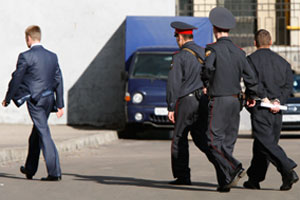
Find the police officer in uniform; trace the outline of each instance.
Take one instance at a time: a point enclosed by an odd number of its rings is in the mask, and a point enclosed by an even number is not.
[[[298,165],[295,162],[288,158],[283,149],[278,145],[282,122],[282,113],[279,108],[264,108],[257,105],[250,109],[251,114],[252,128],[254,138],[253,151],[253,157],[251,163],[251,165],[247,171],[249,180],[244,183],[244,188],[256,189],[260,189],[259,181],[260,182],[264,180],[270,162],[274,164],[282,176],[283,183],[279,190],[289,190],[292,188],[292,184],[296,183],[299,179],[296,173],[293,169]],[[248,58],[250,64],[253,68],[259,80],[258,95],[262,102],[269,103],[276,105],[284,104],[292,92],[293,82],[293,77],[290,64],[284,59],[270,49],[272,42],[270,33],[263,28],[255,33],[255,44],[257,48],[257,51],[250,55]]]
[[[175,35],[180,51],[174,55],[172,65],[168,75],[167,92],[168,114],[169,120],[175,124],[174,133],[171,149],[171,157],[173,177],[177,179],[169,183],[171,184],[186,185],[191,185],[189,162],[189,157],[188,132],[190,131],[193,140],[195,144],[201,151],[205,151],[205,146],[206,144],[204,134],[207,128],[207,110],[208,100],[206,95],[201,95],[203,87],[203,84],[201,80],[200,73],[203,66],[204,53],[204,49],[196,44],[193,40],[193,30],[197,27],[181,22],[172,22],[171,27],[175,29]]]
[[[203,81],[208,82],[208,95],[210,99],[209,103],[208,128],[206,135],[209,147],[206,155],[215,168],[217,173],[218,186],[217,190],[220,192],[229,192],[231,187],[235,185],[239,179],[245,174],[241,162],[234,158],[232,154],[238,133],[240,117],[240,112],[241,106],[239,96],[241,89],[240,83],[242,76],[251,97],[256,95],[257,82],[254,74],[246,59],[245,53],[242,50],[232,43],[228,36],[228,31],[235,27],[235,19],[231,12],[225,8],[217,7],[210,11],[209,18],[213,25],[213,29],[217,42],[206,46],[206,59],[202,74]],[[248,101],[249,106],[254,106],[255,102],[253,99]]]

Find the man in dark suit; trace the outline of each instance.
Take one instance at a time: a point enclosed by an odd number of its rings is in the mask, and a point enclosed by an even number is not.
[[[253,150],[253,157],[247,173],[249,180],[244,183],[244,188],[255,189],[260,189],[260,184],[265,178],[270,161],[274,165],[282,177],[283,183],[279,190],[290,190],[293,184],[297,182],[300,179],[294,169],[297,165],[294,161],[287,156],[284,150],[280,147],[279,142],[282,124],[282,113],[278,107],[268,108],[261,107],[258,102],[258,105],[250,109],[252,126],[252,132],[254,137]],[[267,30],[261,29],[255,33],[255,39],[254,43],[257,48],[255,52],[248,56],[248,61],[256,74],[259,82],[258,87],[258,96],[261,102],[276,105],[285,104],[292,91],[293,85],[293,76],[291,66],[286,60],[270,49],[272,42],[271,35]]]
[[[60,118],[63,114],[64,101],[63,98],[63,84],[61,71],[58,62],[57,55],[47,50],[40,44],[41,36],[41,29],[37,26],[30,26],[25,30],[26,42],[29,50],[24,52],[19,55],[17,63],[16,70],[13,72],[6,96],[2,103],[4,107],[8,106],[12,99],[18,108],[27,100],[27,108],[34,125],[29,140],[29,148],[25,166],[21,166],[20,171],[25,174],[27,179],[32,179],[37,170],[39,161],[40,149],[42,149],[48,173],[47,177],[40,179],[44,181],[57,181],[61,180],[61,172],[58,153],[55,145],[51,137],[50,130],[48,124],[48,119],[50,112],[55,111],[58,118]]]

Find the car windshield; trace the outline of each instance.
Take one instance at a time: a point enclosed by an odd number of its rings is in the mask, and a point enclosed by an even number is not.
[[[294,75],[293,89],[293,93],[300,93],[300,74],[298,74]]]
[[[134,65],[132,72],[132,76],[134,77],[141,78],[149,78],[153,79],[154,78],[163,79],[167,79],[172,60],[172,53],[153,53],[149,52],[151,53],[139,53],[135,56]]]

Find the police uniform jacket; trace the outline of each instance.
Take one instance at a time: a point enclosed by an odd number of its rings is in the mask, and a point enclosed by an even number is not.
[[[167,96],[168,110],[171,111],[175,110],[176,101],[180,98],[185,96],[193,92],[198,89],[203,87],[203,84],[201,80],[200,73],[202,69],[202,65],[192,53],[182,49],[184,48],[188,48],[194,51],[200,57],[204,60],[204,49],[196,44],[193,40],[184,44],[179,52],[174,55],[172,65],[168,75],[167,92]]]
[[[284,59],[276,53],[272,51],[268,48],[259,49],[247,57],[250,64],[253,68],[256,73],[259,80],[258,93],[258,97],[262,98],[266,97],[271,100],[277,99],[284,104],[292,92],[293,76],[290,64]]]
[[[33,102],[38,102],[42,96],[44,92],[48,91],[55,92],[56,100],[56,107],[60,108],[64,108],[63,91],[63,84],[61,71],[58,62],[57,55],[47,50],[41,45],[35,45],[27,51],[20,54],[18,58],[16,70],[12,73],[12,78],[9,84],[8,90],[6,94],[5,100],[8,104],[13,99],[15,103],[19,99],[25,96],[30,95]],[[16,103],[17,107],[19,105]]]
[[[254,73],[247,61],[246,57],[245,52],[235,45],[232,42],[228,37],[223,37],[218,39],[216,43],[211,44],[207,45],[206,50],[206,58],[205,65],[204,69],[202,73],[202,77],[203,81],[208,82],[209,88],[208,95],[213,97],[224,96],[236,95],[240,93],[241,89],[240,82],[242,76],[248,90],[251,96],[255,96],[257,88],[257,81]]]

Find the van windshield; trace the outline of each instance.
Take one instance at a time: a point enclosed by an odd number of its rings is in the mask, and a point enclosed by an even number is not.
[[[173,53],[153,53],[149,52],[151,53],[140,53],[136,54],[132,71],[132,76],[138,78],[149,78],[153,79],[154,78],[163,79],[167,79],[171,64],[172,60],[172,57]]]

